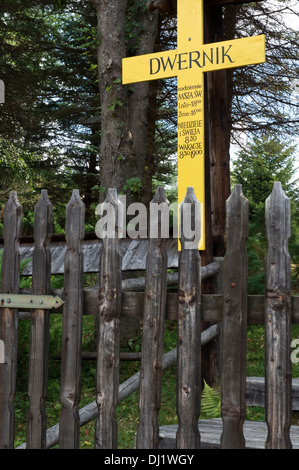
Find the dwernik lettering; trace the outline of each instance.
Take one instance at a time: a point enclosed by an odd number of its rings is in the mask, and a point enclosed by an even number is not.
[[[231,55],[232,44],[227,47],[223,46],[211,47],[209,51],[198,51],[198,50],[176,54],[173,56],[169,56],[165,59],[163,56],[151,58],[150,61],[150,75],[154,75],[163,70],[164,72],[178,70],[183,70],[192,69],[193,67],[204,68],[208,65],[231,63],[235,62]]]
[[[225,57],[227,57],[230,63],[234,63],[235,61],[236,60],[232,60],[230,56],[228,55],[228,51],[231,49],[232,45],[229,45],[228,49],[227,49],[225,53],[225,48],[226,47],[222,46],[222,63],[226,62],[225,61]]]

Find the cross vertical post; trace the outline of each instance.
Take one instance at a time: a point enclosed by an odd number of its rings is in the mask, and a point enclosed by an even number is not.
[[[185,73],[178,73],[177,79],[178,97],[177,105],[178,107],[178,173],[179,177],[178,192],[178,199],[179,203],[184,200],[186,193],[187,187],[193,187],[201,207],[201,235],[199,249],[205,249],[204,237],[205,235],[205,180],[204,157],[205,153],[204,144],[204,75],[200,71],[198,74],[198,68],[191,67],[185,70],[185,58],[191,63],[199,59],[197,49],[198,45],[203,45],[204,41],[203,10],[202,0],[195,2],[192,0],[186,0],[183,2],[178,0],[177,9],[177,42],[178,50],[187,51],[181,55],[181,62],[180,66]]]

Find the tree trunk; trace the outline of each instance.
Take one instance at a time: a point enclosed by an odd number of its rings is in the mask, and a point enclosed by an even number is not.
[[[138,177],[142,183],[145,169],[147,138],[147,128],[149,108],[149,82],[140,83],[126,86],[122,85],[122,59],[134,52],[138,55],[153,52],[158,29],[158,12],[151,12],[146,9],[146,1],[141,7],[136,0],[132,5],[128,15],[128,0],[94,0],[97,13],[98,31],[100,42],[98,49],[98,72],[102,123],[101,124],[102,136],[100,150],[100,168],[101,186],[105,188],[114,187],[122,192],[127,179]],[[131,200],[140,195],[140,190],[127,195]],[[135,35],[133,48],[129,37]],[[128,43],[132,50],[127,51]],[[128,31],[128,39],[126,35],[126,27]]]
[[[223,20],[224,30],[224,40],[228,40],[234,38],[236,33],[237,16],[239,11],[242,7],[242,5],[229,5],[224,8],[224,16]],[[228,131],[230,137],[232,128],[232,112],[233,88],[233,77],[234,69],[227,69],[226,72],[227,99],[227,109],[228,127]]]
[[[224,256],[225,252],[225,244],[224,240],[225,228],[225,207],[226,201],[230,194],[229,150],[228,110],[227,101],[226,69],[207,73],[208,124],[209,152],[210,179],[211,191],[211,206],[213,251],[213,256]],[[223,34],[222,8],[219,4],[205,7],[205,42],[208,43],[218,42],[224,39]]]

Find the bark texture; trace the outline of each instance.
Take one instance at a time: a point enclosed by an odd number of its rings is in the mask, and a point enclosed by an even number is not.
[[[101,186],[105,188],[112,187],[122,191],[127,179],[138,177],[142,182],[145,169],[146,155],[148,146],[147,135],[152,130],[148,123],[150,107],[149,100],[150,95],[148,82],[140,83],[130,86],[122,86],[122,59],[127,56],[138,55],[153,52],[158,30],[158,11],[151,12],[146,7],[146,3],[134,2],[111,0],[94,0],[97,14],[99,41],[98,52],[98,72],[101,110],[101,123],[102,135],[100,151],[100,166]],[[127,196],[141,195],[137,190]]]

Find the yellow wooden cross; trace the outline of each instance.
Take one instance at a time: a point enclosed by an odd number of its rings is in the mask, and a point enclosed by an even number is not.
[[[222,69],[231,68],[265,62],[265,36],[263,35],[208,44],[204,44],[204,32],[203,25],[204,9],[203,0],[177,0],[177,49],[123,59],[123,84],[133,83],[163,78],[177,77],[178,105],[178,204],[184,199],[188,185],[193,187],[197,198],[201,204],[201,238],[199,244],[199,250],[205,250],[204,206],[205,200],[204,157],[204,80],[203,73]]]

